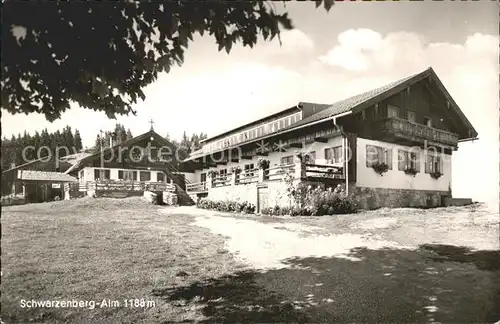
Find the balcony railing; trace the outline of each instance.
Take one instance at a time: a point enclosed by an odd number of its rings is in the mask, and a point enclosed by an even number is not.
[[[130,181],[108,180],[98,180],[94,181],[88,181],[84,183],[79,183],[79,190],[82,191],[83,187],[87,190],[106,191],[166,191],[175,192],[176,188],[174,184],[163,182]]]
[[[456,147],[458,144],[458,135],[453,133],[416,123],[403,119],[395,117],[392,117],[381,120],[377,123],[377,129],[383,132],[390,133],[405,140],[417,143],[422,143],[426,141],[430,142],[431,145],[436,144],[441,144],[450,145]]]
[[[199,183],[194,183],[186,184],[186,192],[206,192],[207,190],[207,183],[205,182],[197,182]]]
[[[343,167],[338,164],[333,165],[319,164],[306,164],[306,176],[314,178],[323,178],[340,179],[344,179]]]
[[[297,162],[292,164],[282,165],[276,165],[265,169],[259,169],[247,170],[236,173],[229,173],[222,176],[216,176],[213,178],[209,175],[206,182],[194,183],[186,184],[186,192],[191,193],[209,192],[211,188],[242,185],[259,184],[265,183],[269,181],[278,181],[290,176],[294,179],[305,180],[312,180],[317,181],[323,179],[345,179],[343,168],[343,164],[339,163],[331,164],[311,164],[303,162]]]

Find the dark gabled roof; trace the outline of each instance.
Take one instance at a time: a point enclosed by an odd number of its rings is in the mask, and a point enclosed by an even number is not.
[[[102,153],[107,153],[116,149],[125,147],[129,147],[149,137],[152,137],[163,145],[168,146],[175,149],[175,145],[170,142],[157,133],[153,130],[150,131],[120,143],[110,148],[103,149],[103,152],[98,152],[89,155],[79,160],[71,167],[65,172],[67,174],[74,171],[78,169],[85,163],[93,160],[100,157]]]
[[[26,163],[18,165],[14,167],[4,171],[2,171],[2,174],[10,172],[27,167],[38,162],[52,162],[52,156],[48,159],[50,160],[46,160],[47,158],[48,157],[44,157],[30,161]],[[66,157],[62,157],[58,159],[60,163],[66,163],[69,165],[75,164],[73,162],[73,161],[63,159]]]
[[[467,128],[471,129],[471,139],[477,138],[477,132],[458,106],[437,76],[433,69],[431,67],[421,72],[393,82],[381,87],[353,96],[330,105],[326,109],[323,105],[319,105],[319,111],[285,128],[242,143],[212,152],[210,154],[215,153],[246,144],[293,130],[299,127],[303,127],[309,124],[320,122],[349,111],[356,112],[367,108],[385,99],[426,78],[431,77],[432,79],[450,103],[450,108],[454,110]],[[192,155],[184,161],[189,161],[205,155],[200,151],[196,151],[197,155]]]
[[[403,85],[413,78],[417,77],[420,73],[393,82],[383,86],[342,100],[334,103],[327,108],[320,111],[300,121],[292,126],[298,126],[325,119],[350,111],[362,104],[372,100],[379,101],[377,98],[381,95],[385,94],[391,91],[392,96],[392,90],[399,88],[398,86]]]
[[[388,84],[384,86],[351,97],[337,102],[333,104],[328,108],[306,118],[291,126],[291,128],[303,125],[323,119],[330,118],[349,111],[359,111],[369,107],[375,104],[428,77],[433,79],[438,87],[450,103],[453,110],[457,113],[464,124],[471,130],[472,138],[477,137],[477,132],[469,121],[465,116],[437,76],[433,69],[431,67],[421,72]],[[287,129],[282,130],[286,131]]]
[[[41,171],[27,170],[18,170],[17,179],[22,180],[43,181],[66,182],[74,182],[78,180],[76,178],[64,173],[56,172]]]

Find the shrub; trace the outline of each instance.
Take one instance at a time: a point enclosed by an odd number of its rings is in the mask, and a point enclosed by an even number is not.
[[[227,201],[214,201],[207,199],[200,199],[197,203],[197,207],[201,209],[214,210],[225,212],[249,213],[255,213],[255,205],[247,202]]]

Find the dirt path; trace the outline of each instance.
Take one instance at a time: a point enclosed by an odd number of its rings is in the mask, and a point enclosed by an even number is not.
[[[210,229],[212,233],[225,236],[227,240],[227,249],[240,260],[258,269],[281,268],[287,266],[285,260],[295,257],[334,257],[355,260],[356,258],[350,255],[353,249],[366,247],[375,251],[386,248],[415,249],[424,244],[444,244],[467,247],[478,250],[499,250],[498,231],[498,216],[482,208],[459,207],[461,208],[444,208],[429,210],[405,209],[383,209],[378,211],[364,212],[354,215],[345,215],[333,217],[305,217],[283,218],[277,217],[274,221],[261,221],[258,216],[240,216],[232,217],[228,214],[191,208],[188,213],[196,215],[195,225]]]

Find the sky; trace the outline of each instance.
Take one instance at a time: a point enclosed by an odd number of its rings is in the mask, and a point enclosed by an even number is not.
[[[183,67],[174,67],[169,74],[162,74],[155,83],[145,88],[146,100],[135,105],[137,116],[119,117],[115,120],[108,120],[104,113],[83,109],[75,105],[57,121],[49,123],[40,115],[11,115],[2,110],[2,136],[47,128],[52,132],[67,125],[79,129],[85,146],[92,146],[99,130],[111,129],[117,121],[137,135],[149,130],[148,120],[153,118],[156,132],[179,140],[185,130],[188,134],[203,132],[214,135],[295,105],[300,101],[331,103],[419,72],[431,66],[479,134],[479,140],[460,144],[453,158],[452,195],[486,201],[498,200],[499,168],[499,64],[498,5],[495,1],[462,2],[447,2],[424,1],[420,2],[336,2],[328,14],[323,8],[316,9],[313,2],[276,4],[277,10],[287,10],[296,28],[281,34],[282,46],[276,39],[270,43],[262,41],[252,49],[235,45],[229,55],[224,51],[218,52],[216,43],[210,36],[196,37],[187,50]]]

